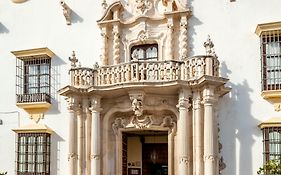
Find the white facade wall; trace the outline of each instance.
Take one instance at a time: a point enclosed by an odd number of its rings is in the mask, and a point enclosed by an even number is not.
[[[76,13],[72,15],[72,25],[67,26],[59,1],[51,0],[30,0],[21,4],[16,4],[8,0],[2,0],[0,4],[0,83],[1,87],[0,96],[0,119],[4,122],[0,127],[0,171],[8,171],[8,174],[14,174],[15,168],[15,133],[10,129],[30,123],[27,113],[16,107],[15,97],[16,57],[9,51],[47,47],[57,55],[51,61],[57,73],[53,96],[55,100],[51,109],[40,122],[44,123],[54,130],[52,137],[51,175],[63,175],[68,174],[67,162],[68,144],[68,116],[65,100],[56,93],[58,89],[68,84],[68,69],[70,68],[68,58],[71,54],[72,50],[76,50],[76,55],[82,65],[91,67],[99,59],[100,49],[100,32],[95,22],[101,17],[101,2],[90,0],[81,1],[73,0],[66,1],[69,7]],[[191,6],[193,13],[189,23],[190,44],[192,56],[204,53],[203,43],[209,34],[215,45],[215,49],[221,63],[221,75],[230,79],[228,84],[233,90],[219,102],[218,111],[220,126],[220,139],[223,146],[222,153],[226,167],[221,173],[225,175],[250,175],[255,173],[262,164],[262,136],[258,124],[270,117],[279,117],[281,113],[275,112],[273,106],[259,96],[261,92],[259,38],[254,32],[257,24],[280,21],[281,17],[280,9],[281,1],[277,0],[261,1],[263,0],[247,1],[237,0],[233,2],[217,0],[208,1],[202,0],[192,0],[187,3]],[[18,110],[19,113],[6,113]]]

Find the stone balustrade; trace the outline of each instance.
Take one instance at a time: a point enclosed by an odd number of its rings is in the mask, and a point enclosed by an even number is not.
[[[165,82],[179,80],[194,80],[199,78],[204,75],[206,75],[218,77],[219,75],[218,69],[219,65],[219,61],[215,57],[211,56],[196,56],[188,59],[184,61],[177,61],[173,60],[165,61],[134,61],[127,63],[120,64],[107,66],[103,66],[98,68],[90,68],[78,67],[70,69],[71,77],[71,85],[76,87],[85,88],[92,86],[105,86],[114,85],[122,83],[155,82]]]

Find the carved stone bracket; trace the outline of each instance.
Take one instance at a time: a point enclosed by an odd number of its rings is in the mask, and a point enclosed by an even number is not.
[[[60,2],[60,4],[63,8],[63,14],[66,20],[66,24],[69,25],[71,25],[71,13],[72,11],[68,5],[62,0]]]
[[[130,99],[132,102],[132,109],[134,112],[136,116],[141,116],[143,113],[143,106],[144,92],[140,91],[131,91],[133,92],[129,92]]]

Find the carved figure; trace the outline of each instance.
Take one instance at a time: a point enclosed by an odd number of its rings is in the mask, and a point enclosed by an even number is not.
[[[142,101],[135,98],[134,100],[133,98],[132,104],[132,108],[135,113],[136,116],[141,116],[143,112],[143,106]]]
[[[66,3],[62,0],[60,2],[60,3],[63,8],[63,13],[65,17],[67,25],[71,25],[71,11],[72,11]]]

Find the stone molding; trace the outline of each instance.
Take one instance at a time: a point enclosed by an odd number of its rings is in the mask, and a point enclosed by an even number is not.
[[[124,118],[119,117],[115,119],[112,125],[113,132],[117,135],[119,134],[119,130],[122,129],[128,129],[132,128],[139,129],[146,129],[144,128],[155,129],[168,128],[168,133],[172,133],[176,127],[176,123],[174,117],[168,116],[163,116],[145,115],[147,116],[142,116],[141,118],[137,116],[133,116]]]

